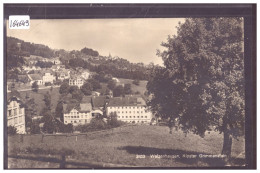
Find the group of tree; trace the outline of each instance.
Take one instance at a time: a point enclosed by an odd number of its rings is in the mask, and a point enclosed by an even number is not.
[[[114,88],[113,91],[113,95],[114,97],[118,97],[128,95],[133,93],[131,92],[133,92],[131,88],[131,84],[126,84],[123,86],[124,85],[119,85]]]
[[[245,91],[243,41],[243,18],[218,18],[190,18],[186,19],[185,23],[179,25],[177,35],[172,37],[168,36],[168,41],[162,44],[167,50],[157,53],[163,59],[165,67],[155,68],[147,85],[148,92],[153,95],[152,99],[149,104],[153,113],[158,116],[170,119],[170,124],[178,127],[186,133],[191,132],[204,137],[206,131],[218,131],[223,134],[223,144],[222,153],[230,157],[231,155],[232,140],[244,135],[245,111]]]
[[[81,52],[84,54],[89,55],[95,57],[99,56],[99,55],[98,51],[96,51],[90,48],[86,48],[86,47],[82,49],[81,48]]]
[[[40,67],[41,68],[51,68],[53,65],[53,63],[51,62],[37,61],[35,65],[36,66]]]

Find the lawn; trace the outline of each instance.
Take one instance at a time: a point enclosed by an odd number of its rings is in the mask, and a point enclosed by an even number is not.
[[[30,154],[44,154],[49,156],[66,151],[71,151],[68,157],[66,158],[74,160],[88,162],[116,164],[143,167],[191,167],[224,166],[225,162],[219,158],[199,158],[199,154],[213,155],[217,155],[221,153],[223,135],[218,134],[217,132],[207,133],[203,139],[198,136],[193,134],[188,134],[186,135],[180,131],[173,131],[173,134],[169,134],[169,128],[164,126],[156,126],[140,125],[138,126],[130,126],[118,128],[101,132],[89,133],[86,135],[73,136],[68,134],[67,136],[52,136],[44,137],[43,142],[41,135],[26,135],[21,143],[20,137],[18,136],[9,137],[8,141],[9,145],[9,154],[25,153]],[[245,143],[244,139],[240,139],[239,141],[233,140],[232,155],[234,162],[231,163],[234,165],[242,165],[244,162],[244,155],[242,154],[245,150]],[[19,165],[24,168],[27,167],[24,160],[20,161],[16,160],[17,164],[12,166],[17,168]],[[151,155],[157,155],[169,156],[168,158],[164,157],[160,158],[151,158]],[[197,156],[195,158],[183,158],[184,154]],[[136,158],[140,155],[144,155],[146,158]],[[49,168],[58,166],[49,164]],[[32,164],[28,160],[28,165]],[[43,167],[47,167],[43,163]],[[13,160],[9,158],[10,162]]]
[[[119,78],[119,84],[129,84],[127,83],[131,84],[131,85],[133,92],[139,91],[141,94],[144,94],[145,90],[146,92],[146,87],[147,81],[141,80],[139,85],[132,84],[133,80],[129,79],[127,79]]]
[[[30,97],[29,99],[33,98],[36,104],[37,115],[39,115],[40,111],[41,111],[45,104],[43,100],[44,96],[47,92],[49,92],[51,96],[51,108],[52,112],[54,112],[59,99],[60,94],[59,93],[59,88],[53,88],[52,90],[50,89],[44,89],[38,90],[38,92],[37,93],[32,91],[20,91],[20,94],[23,100],[25,100],[26,96],[26,92],[29,97]]]

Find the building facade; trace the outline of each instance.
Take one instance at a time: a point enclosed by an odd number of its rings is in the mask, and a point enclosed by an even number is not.
[[[84,81],[81,77],[75,76],[77,77],[71,77],[69,80],[69,85],[72,86],[78,86],[80,89],[81,87],[84,83]]]
[[[106,111],[108,116],[112,113],[116,113],[117,115],[117,119],[125,122],[132,123],[147,124],[151,122],[152,118],[152,113],[148,110],[145,102],[143,98],[139,97],[127,96],[129,97],[115,97],[110,99],[108,104],[106,108]]]
[[[55,76],[53,75],[51,74],[53,73],[47,72],[45,73],[44,74],[42,77],[43,84],[48,83],[53,83],[55,79]]]
[[[83,103],[78,107],[73,107],[71,110],[67,109],[67,104],[63,105],[64,117],[64,124],[73,124],[73,126],[81,125],[85,124],[90,123],[91,119],[93,118],[92,115],[92,108],[91,103]]]
[[[21,134],[25,134],[26,133],[25,120],[25,110],[22,101],[18,98],[14,96],[10,98],[7,103],[7,126],[13,126],[17,129],[17,133]]]

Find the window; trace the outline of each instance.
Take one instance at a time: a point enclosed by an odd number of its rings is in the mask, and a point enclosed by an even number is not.
[[[124,113],[124,111],[121,112]]]
[[[117,117],[120,118],[120,116]]]
[[[147,118],[147,116],[144,117]]]
[[[22,116],[20,116],[19,119],[19,123],[22,123]]]
[[[128,112],[131,113],[131,111]]]
[[[19,114],[22,114],[22,108],[19,109]]]
[[[77,121],[74,121],[74,123],[77,123]]]
[[[117,112],[120,113],[120,111]]]
[[[126,112],[127,114],[127,111]]]
[[[17,109],[14,109],[14,116],[18,115],[17,114]]]
[[[139,111],[136,112],[139,113]]]
[[[79,116],[76,117],[79,118]]]
[[[11,115],[12,117],[12,113],[11,112],[13,111],[9,110],[8,112],[10,117]]]
[[[143,116],[140,117],[143,118]]]
[[[124,118],[124,116],[121,117]]]
[[[132,117],[135,118],[135,116]]]
[[[135,111],[132,112],[135,113]]]
[[[131,118],[131,116],[128,117]]]
[[[143,113],[143,111],[140,112]]]
[[[64,122],[67,123],[67,121]]]
[[[139,116],[136,117],[139,118]]]
[[[128,118],[128,116],[125,117]]]
[[[14,121],[15,124],[19,123],[18,122],[18,118],[15,118]]]

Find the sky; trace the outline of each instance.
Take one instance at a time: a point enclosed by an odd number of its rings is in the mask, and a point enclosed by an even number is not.
[[[52,19],[30,20],[30,29],[26,30],[16,30],[7,28],[7,36],[15,37],[31,43],[42,44],[46,45],[54,49],[64,49],[69,51],[74,50],[80,50],[85,47],[94,49],[98,51],[100,55],[105,56],[111,55],[126,59],[133,63],[142,62],[146,64],[152,63],[162,65],[163,63],[160,57],[156,56],[156,49],[164,50],[160,43],[167,41],[168,35],[176,35],[177,31],[176,27],[180,21],[182,24],[185,20],[181,18],[155,18],[151,19],[145,18],[147,19]]]

